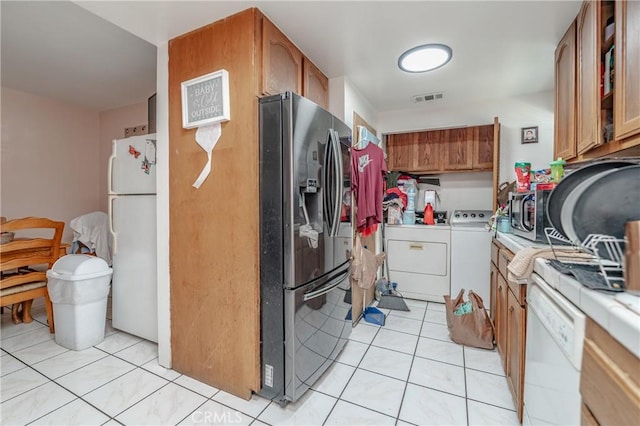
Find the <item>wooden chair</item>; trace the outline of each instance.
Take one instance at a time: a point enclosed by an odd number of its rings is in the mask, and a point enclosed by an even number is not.
[[[23,322],[31,322],[30,307],[32,298],[44,297],[48,323],[51,334],[55,332],[52,306],[47,289],[46,269],[50,269],[60,256],[61,240],[65,223],[44,218],[29,217],[11,220],[1,224],[0,228],[2,232],[15,232],[17,237],[12,241],[0,245],[0,306],[15,305],[24,302],[23,309]],[[45,229],[48,234],[53,233],[52,237],[20,238],[19,232],[36,230],[39,236]]]

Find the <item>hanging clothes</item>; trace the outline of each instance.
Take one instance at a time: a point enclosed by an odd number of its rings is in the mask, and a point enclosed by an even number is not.
[[[372,143],[368,143],[362,150],[352,149],[351,156],[351,174],[352,180],[351,184],[352,194],[355,198],[356,212],[356,225],[358,232],[365,236],[370,234],[377,229],[377,224],[383,222],[383,211],[384,181],[383,177],[387,170],[386,163],[384,159],[384,153],[380,147]]]

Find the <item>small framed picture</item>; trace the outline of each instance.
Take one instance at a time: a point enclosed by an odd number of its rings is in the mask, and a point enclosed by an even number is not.
[[[228,72],[224,69],[189,80],[181,83],[182,101],[182,114],[183,128],[188,129],[230,120],[229,77]]]
[[[533,143],[537,143],[538,141],[538,126],[534,126],[536,127],[525,127],[521,129],[522,134],[521,135],[521,142],[522,144]]]

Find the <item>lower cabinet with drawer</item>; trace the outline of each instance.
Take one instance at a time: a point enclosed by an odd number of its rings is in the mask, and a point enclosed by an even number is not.
[[[450,293],[450,228],[442,227],[418,225],[385,226],[385,247],[390,281],[398,283],[398,290],[404,297],[444,303],[443,295]]]
[[[582,399],[582,415],[581,424],[586,425],[640,425],[640,360],[632,353],[615,340],[611,335],[588,317],[583,353],[580,383],[580,391]]]
[[[514,402],[519,419],[522,423],[524,395],[524,382],[526,339],[526,322],[527,314],[526,291],[527,285],[514,282],[508,280],[507,266],[515,255],[494,238],[492,243],[491,254],[492,261],[490,283],[490,295],[492,302],[491,315],[495,328],[495,338],[498,351],[501,357],[502,364]]]

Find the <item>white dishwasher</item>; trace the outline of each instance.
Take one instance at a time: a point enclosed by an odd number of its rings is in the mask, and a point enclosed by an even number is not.
[[[528,425],[550,424],[563,425],[580,425],[581,398],[579,389],[582,354],[585,332],[585,314],[567,300],[558,292],[552,288],[537,274],[533,274],[527,289],[528,313],[527,319],[523,424]]]

